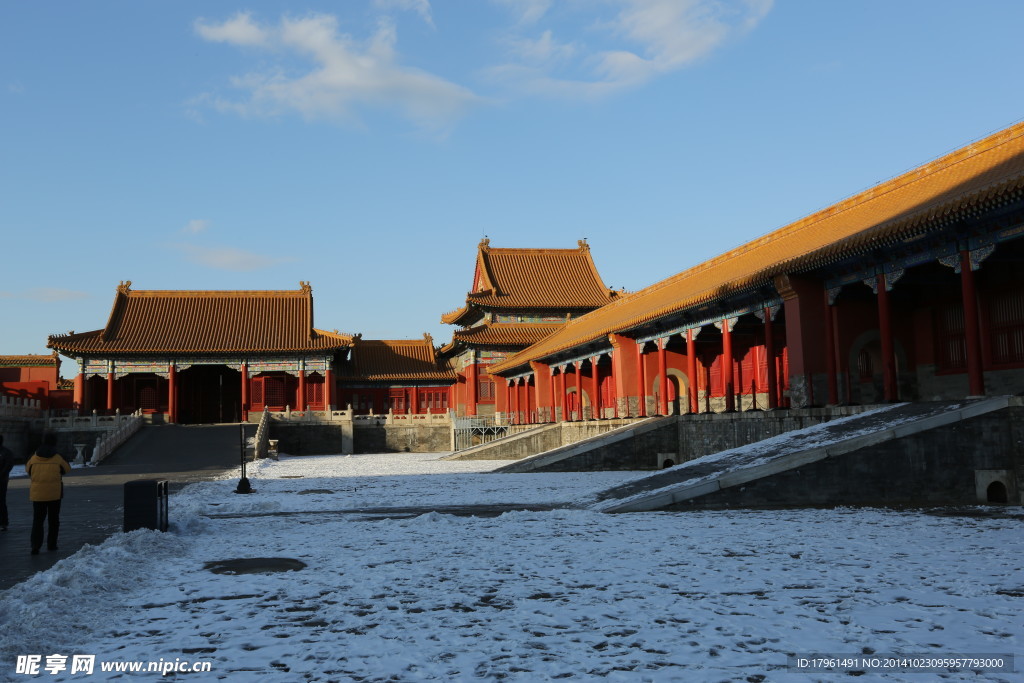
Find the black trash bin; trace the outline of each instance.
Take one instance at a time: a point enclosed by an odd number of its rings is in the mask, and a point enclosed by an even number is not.
[[[139,529],[152,529],[166,532],[168,528],[168,482],[164,480],[136,480],[124,483],[124,511],[123,530],[127,532]]]

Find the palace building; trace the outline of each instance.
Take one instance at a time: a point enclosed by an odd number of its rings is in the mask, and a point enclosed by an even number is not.
[[[381,413],[392,412],[396,414],[442,414],[448,412],[451,388],[455,380],[455,375],[447,361],[440,359],[430,334],[426,334],[420,339],[396,340],[364,340],[358,335],[353,338],[348,360],[338,370],[340,405],[351,405],[356,414]]]
[[[462,308],[442,316],[442,322],[459,326],[450,343],[441,349],[441,355],[452,362],[457,378],[453,391],[452,407],[459,416],[490,415],[494,413],[500,386],[488,372],[491,365],[545,339],[572,319],[604,306],[619,297],[620,293],[605,287],[593,261],[588,243],[581,239],[576,249],[542,249],[492,248],[487,238],[479,244],[471,289]]]
[[[1024,255],[1024,153],[1024,124],[1018,124],[856,195],[733,250],[570,321],[538,343],[489,367],[490,374],[502,378],[496,410],[523,421],[570,420],[587,416],[576,405],[595,405],[599,415],[633,416],[954,398],[1020,392],[1024,387],[1024,280],[1019,269]]]
[[[106,327],[89,332],[50,336],[47,346],[79,362],[80,370],[75,380],[74,403],[82,409],[130,412],[140,409],[145,413],[164,415],[167,422],[211,423],[245,420],[249,411],[310,408],[322,410],[332,403],[333,367],[353,342],[350,336],[314,329],[312,289],[307,282],[291,291],[158,291],[132,290],[129,282],[124,282],[118,287]]]
[[[226,422],[246,419],[249,410],[326,410],[351,404],[356,413],[453,413],[522,423],[957,398],[1024,391],[1024,217],[1024,124],[1017,124],[637,292],[618,292],[605,287],[584,240],[574,249],[493,249],[486,238],[479,244],[471,288],[461,308],[441,317],[456,328],[451,342],[438,350],[431,339],[373,340],[314,328],[312,290],[307,282],[294,291],[143,291],[121,283],[105,328],[48,337],[48,347],[79,362],[73,405],[83,410],[142,410],[172,422]],[[51,384],[58,381],[56,356],[0,361],[3,386],[35,381],[35,362]]]

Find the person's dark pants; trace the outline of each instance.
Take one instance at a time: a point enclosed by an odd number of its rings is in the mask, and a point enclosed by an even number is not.
[[[8,476],[0,476],[0,528],[7,528],[9,524],[8,510],[6,502],[6,498],[8,486]]]
[[[47,545],[49,549],[56,549],[59,529],[59,519],[61,504],[61,500],[40,502],[33,500],[33,522],[31,534],[31,546],[34,551],[41,549],[43,538],[43,524],[45,520],[49,520],[48,526]]]

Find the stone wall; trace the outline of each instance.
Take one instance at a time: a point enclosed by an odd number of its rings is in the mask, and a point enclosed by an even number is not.
[[[1020,483],[1024,481],[1024,407],[1009,408],[882,443],[744,484],[724,489],[671,507],[678,510],[743,507],[866,505],[903,505],[924,506],[957,504],[972,505],[985,502],[985,485],[996,478],[1006,483],[1009,503],[1024,504]]]
[[[325,423],[313,423],[270,421],[270,439],[278,440],[278,451],[292,455],[315,455],[353,453],[353,438],[351,422]]]
[[[420,452],[419,453],[451,451],[451,427],[446,425],[416,425],[412,426],[382,425],[371,427],[361,427],[355,430],[354,453]]]

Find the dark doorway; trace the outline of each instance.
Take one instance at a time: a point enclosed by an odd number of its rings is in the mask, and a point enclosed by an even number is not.
[[[987,501],[990,503],[1008,503],[1008,494],[1006,486],[1001,481],[993,481],[987,488]]]
[[[222,365],[196,365],[189,369],[180,371],[177,376],[179,384],[177,395],[178,422],[188,424],[208,424],[238,422],[241,418],[241,373]]]

